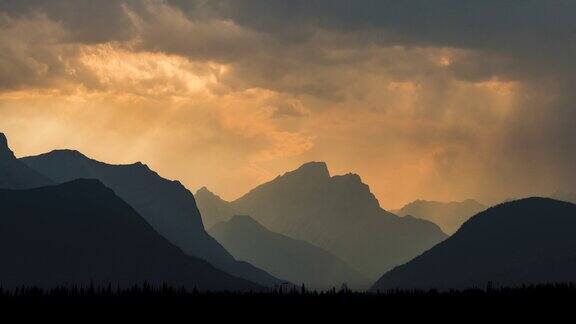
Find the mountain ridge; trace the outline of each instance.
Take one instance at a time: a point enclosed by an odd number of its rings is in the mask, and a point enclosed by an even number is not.
[[[352,289],[367,289],[369,281],[357,271],[349,267],[346,263],[330,253],[305,241],[294,239],[284,235],[272,232],[249,216],[245,215],[234,215],[230,220],[218,223],[211,228],[209,233],[228,249],[236,258],[248,261],[278,277],[284,278],[298,285],[303,284],[312,289],[330,289],[334,287],[339,288],[344,282]]]
[[[464,222],[477,213],[488,207],[472,199],[467,199],[463,201],[456,201],[446,202],[423,200],[420,199],[407,204],[400,209],[392,211],[396,215],[404,217],[408,215],[421,219],[430,221],[440,226],[445,233],[450,234],[454,233]]]
[[[368,277],[376,279],[383,271],[408,260],[447,237],[437,225],[427,221],[403,219],[382,209],[377,199],[370,191],[369,186],[363,183],[359,175],[351,174],[331,176],[324,162],[305,163],[298,169],[287,172],[271,181],[258,186],[239,198],[231,202],[226,202],[220,199],[216,201],[204,191],[197,197],[198,205],[207,224],[211,219],[226,220],[236,214],[249,215],[269,230],[299,240],[303,240],[334,254]]]
[[[165,283],[171,286],[202,290],[238,290],[242,291],[259,290],[264,288],[243,279],[237,278],[215,268],[206,261],[186,255],[160,235],[131,207],[100,181],[93,179],[78,179],[61,184],[22,190],[0,189],[0,209],[2,216],[0,220],[0,256],[4,263],[0,270],[0,285],[7,287],[34,286],[49,288],[64,285],[86,285],[91,284],[104,287],[108,285],[127,287],[145,282],[159,286]]]
[[[511,286],[558,282],[571,282],[576,280],[576,238],[573,234],[576,230],[576,205],[547,198],[533,197],[500,204],[483,211],[466,221],[454,235],[412,260],[384,274],[374,285],[372,290],[403,289],[463,289],[473,287],[485,287],[489,284],[496,286]]]
[[[20,160],[32,168],[48,176],[55,182],[59,183],[81,178],[93,178],[98,179],[111,188],[140,214],[153,228],[186,253],[206,260],[217,267],[234,275],[268,286],[272,286],[282,281],[245,262],[238,262],[215,240],[205,230],[194,197],[191,192],[178,181],[165,179],[146,165],[140,162],[115,165],[106,163],[90,158],[78,151],[72,150],[55,150],[41,155],[20,158]]]
[[[6,135],[0,132],[0,188],[13,189],[25,189],[43,186],[53,184],[48,178],[34,170],[18,160],[13,151],[10,149]]]

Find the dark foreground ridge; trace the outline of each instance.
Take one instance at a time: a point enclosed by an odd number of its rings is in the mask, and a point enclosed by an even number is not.
[[[215,268],[206,261],[187,255],[160,235],[126,203],[99,181],[82,179],[54,186],[23,190],[0,189],[0,284],[6,288],[33,286],[48,288],[64,285],[93,283],[97,285],[111,283],[126,287],[144,282],[167,283],[174,286],[183,286],[189,289],[247,291],[261,289],[259,285],[230,275]]]
[[[490,283],[494,286],[511,287],[525,284],[534,285],[552,282],[576,282],[576,205],[551,199],[534,197],[505,203],[492,207],[468,220],[453,236],[407,263],[387,273],[373,286],[372,290],[407,289],[463,289],[476,286],[482,287]]]
[[[245,262],[236,261],[218,242],[208,235],[204,229],[199,211],[192,193],[177,181],[171,181],[162,177],[142,163],[138,163],[127,165],[112,165],[88,158],[78,151],[64,150],[59,150],[33,157],[22,158],[18,161],[47,176],[56,183],[61,183],[78,179],[97,179],[114,191],[123,200],[131,206],[161,235],[173,244],[179,247],[187,254],[207,261],[216,267],[232,275],[266,286],[272,286],[282,281],[259,269]]]

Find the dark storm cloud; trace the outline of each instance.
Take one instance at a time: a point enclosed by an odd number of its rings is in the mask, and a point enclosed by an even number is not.
[[[529,48],[571,40],[576,27],[573,16],[576,5],[573,1],[510,1],[488,0],[483,1],[469,0],[393,0],[219,0],[206,2],[206,5],[241,24],[251,26],[262,31],[290,30],[296,26],[311,25],[344,31],[374,28],[388,31],[399,41],[470,48],[480,48],[498,50],[524,47]]]
[[[324,30],[342,36],[339,46],[352,48],[368,44],[444,47],[478,50],[488,53],[479,60],[475,57],[462,57],[462,61],[456,61],[453,68],[455,75],[472,80],[495,76],[520,79],[545,73],[566,73],[566,66],[573,68],[572,58],[576,52],[576,20],[572,17],[576,9],[576,1],[543,1],[408,0],[232,0],[190,1],[181,0],[151,1],[37,0],[5,0],[0,3],[0,11],[19,16],[41,11],[65,27],[77,41],[87,43],[127,40],[135,36],[135,28],[126,10],[131,10],[142,18],[144,26],[148,26],[143,36],[147,46],[156,50],[207,58],[219,57],[227,62],[243,58],[251,52],[257,57],[258,51],[266,51],[276,56],[305,44],[313,61],[321,56],[314,52],[317,30]],[[224,33],[214,32],[213,38],[195,37],[191,32],[210,33],[210,24],[203,30],[182,30],[180,34],[157,23],[157,17],[147,9],[151,4],[167,4],[179,10],[192,21],[205,23],[211,19],[232,21],[236,24],[249,28],[258,35],[259,45],[242,38],[229,37]],[[307,54],[298,50],[297,55]]]
[[[341,33],[357,33],[368,41],[391,45],[442,46],[488,51],[514,57],[522,64],[536,63],[540,60],[546,60],[546,68],[539,67],[535,72],[546,70],[562,73],[564,64],[571,60],[576,49],[576,20],[574,16],[576,1],[562,1],[438,0],[434,1],[422,0],[399,1],[381,0],[218,0],[205,3],[220,15],[261,32],[274,34],[290,41],[295,39],[304,40],[309,36],[309,31],[319,27]],[[518,75],[522,73],[513,68],[497,67],[491,72]]]
[[[74,40],[85,43],[105,42],[115,40],[127,40],[133,31],[131,23],[124,11],[122,7],[125,1],[105,1],[83,0],[53,0],[49,1],[37,0],[3,0],[0,4],[0,10],[15,16],[24,16],[33,13],[43,13],[53,20],[62,23],[64,27],[68,29],[74,37]]]

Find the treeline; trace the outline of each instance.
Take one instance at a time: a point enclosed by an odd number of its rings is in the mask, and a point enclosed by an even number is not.
[[[11,289],[0,288],[0,314],[14,313],[20,316],[25,315],[38,316],[45,319],[47,313],[58,318],[65,315],[74,319],[100,317],[106,321],[124,316],[128,319],[141,318],[148,321],[152,318],[164,320],[173,314],[180,314],[191,319],[197,319],[200,313],[213,318],[247,319],[267,322],[278,319],[295,322],[303,319],[323,321],[332,320],[336,321],[369,322],[374,318],[379,318],[383,321],[396,319],[404,321],[412,320],[481,319],[492,320],[495,316],[514,319],[525,317],[531,320],[542,318],[549,322],[555,316],[571,311],[576,295],[576,284],[556,284],[510,288],[494,288],[470,289],[459,291],[405,291],[399,290],[375,293],[350,291],[345,289],[333,289],[326,291],[315,291],[300,287],[278,287],[267,292],[203,292],[164,285],[158,286],[143,284],[138,286],[123,288],[112,285],[97,287],[92,285],[82,286],[57,287],[52,289],[43,289],[36,287],[22,287]]]
[[[0,298],[79,298],[83,297],[94,298],[113,298],[162,297],[179,298],[195,297],[210,298],[239,298],[244,299],[252,297],[277,298],[349,298],[375,299],[418,298],[460,298],[475,297],[482,298],[505,297],[523,298],[548,296],[552,297],[567,296],[576,297],[576,283],[565,283],[534,285],[526,285],[515,287],[499,287],[495,288],[490,285],[482,288],[473,288],[462,290],[450,290],[444,291],[434,290],[394,290],[371,292],[358,292],[343,288],[320,291],[307,289],[304,285],[300,286],[279,286],[264,292],[242,292],[224,291],[220,292],[200,291],[196,289],[188,290],[182,287],[174,287],[166,284],[160,285],[153,285],[146,282],[140,285],[125,287],[109,284],[105,286],[97,286],[93,284],[83,285],[60,286],[48,289],[41,288],[34,286],[24,286],[13,288],[5,288],[0,285]]]

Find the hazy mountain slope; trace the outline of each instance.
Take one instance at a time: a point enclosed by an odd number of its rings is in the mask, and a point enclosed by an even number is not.
[[[210,230],[215,224],[228,221],[235,214],[234,209],[229,202],[225,201],[218,196],[211,192],[205,187],[203,187],[196,192],[195,197],[202,215],[202,219],[206,229]],[[209,217],[204,217],[204,215],[209,215]]]
[[[46,287],[64,284],[87,284],[91,281],[98,285],[119,284],[124,286],[146,282],[157,284],[167,283],[176,287],[184,286],[190,289],[196,287],[203,290],[240,290],[261,289],[258,285],[229,275],[215,268],[205,261],[188,256],[161,236],[126,203],[97,180],[77,180],[59,185],[25,190],[0,190],[0,258],[2,262],[0,269],[0,284],[7,288],[22,285],[35,285]]]
[[[332,253],[354,268],[373,280],[392,267],[405,262],[443,240],[446,236],[436,225],[430,222],[411,218],[401,218],[382,209],[367,185],[363,184],[359,176],[352,174],[331,177],[325,163],[311,162],[300,167],[254,189],[229,205],[236,214],[248,214],[270,230],[293,238],[307,241]],[[201,195],[198,204],[206,219],[226,219],[232,215],[214,215],[206,206],[210,206],[214,202],[203,200],[211,195]]]
[[[37,156],[22,158],[23,162],[59,183],[81,178],[98,179],[113,190],[124,200],[128,203],[157,231],[171,242],[182,249],[187,254],[207,260],[215,266],[232,274],[265,285],[272,285],[280,281],[263,271],[244,262],[237,262],[218,242],[208,235],[204,229],[193,195],[178,181],[170,181],[161,177],[145,165],[140,163],[128,165],[111,165],[88,158],[77,151],[60,150]]]
[[[6,136],[2,133],[0,133],[0,188],[11,189],[22,189],[39,187],[51,184],[50,180],[17,159],[9,148]]]
[[[436,223],[446,234],[452,234],[457,231],[460,226],[472,216],[486,209],[487,207],[471,199],[460,202],[442,202],[419,200],[409,203],[399,210],[393,211],[396,215],[403,216],[410,215],[417,218],[426,220]]]
[[[474,285],[485,287],[488,282],[504,286],[539,283],[576,281],[576,205],[545,198],[529,198],[495,206],[471,218],[451,237],[413,260],[388,272],[373,286],[374,290],[383,290],[393,288],[466,288]]]
[[[270,231],[248,216],[235,216],[228,221],[219,223],[210,229],[209,233],[215,238],[238,259],[247,261],[265,270],[274,275],[288,280],[296,284],[304,284],[308,287],[321,289],[338,288],[345,282],[350,288],[361,289],[366,289],[370,282],[358,272],[351,268],[335,256],[307,242],[290,238]]]

